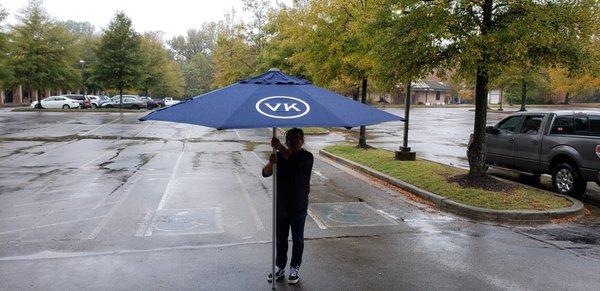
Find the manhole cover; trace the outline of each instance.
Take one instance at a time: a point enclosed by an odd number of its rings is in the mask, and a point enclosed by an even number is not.
[[[368,226],[393,225],[397,225],[397,222],[381,214],[364,202],[338,202],[334,203],[313,203],[309,205],[311,213],[325,225],[329,227]]]
[[[154,233],[161,234],[198,234],[219,233],[223,232],[220,210],[219,208],[208,208],[204,209],[166,209],[160,210],[154,218],[152,224]]]

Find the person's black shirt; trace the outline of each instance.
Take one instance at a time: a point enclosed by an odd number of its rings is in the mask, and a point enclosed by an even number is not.
[[[277,152],[277,164],[276,168],[277,174],[277,210],[279,215],[287,216],[289,215],[306,214],[308,206],[308,197],[310,190],[310,180],[312,169],[314,159],[312,153],[302,149],[299,151],[291,154],[287,161],[281,153]]]

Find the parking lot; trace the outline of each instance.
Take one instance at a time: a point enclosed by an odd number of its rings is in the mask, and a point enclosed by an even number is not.
[[[270,130],[264,129],[219,131],[204,127],[169,123],[136,121],[145,113],[13,112],[3,109],[0,113],[0,256],[0,289],[238,289],[269,289],[264,276],[270,271],[271,207],[271,179],[262,178],[260,171],[269,153]],[[310,211],[306,226],[307,239],[302,283],[294,288],[317,289],[595,289],[600,283],[597,271],[600,266],[599,224],[577,222],[536,226],[509,226],[475,222],[443,213],[318,156],[317,151],[322,146],[351,139],[353,134],[334,132],[327,136],[308,136],[305,144],[316,156],[311,186]],[[395,143],[390,139],[383,139],[380,126],[372,128],[376,143]],[[415,146],[424,133],[417,128]]]

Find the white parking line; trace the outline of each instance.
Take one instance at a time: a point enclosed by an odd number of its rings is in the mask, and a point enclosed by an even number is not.
[[[189,128],[188,133],[186,139],[190,139],[193,126],[194,125],[190,125]]]
[[[95,239],[97,236],[107,224],[115,213],[128,197],[130,192],[128,188],[124,190],[124,194],[122,198],[114,205],[106,216],[103,216],[102,220],[96,226],[92,232],[84,239],[90,240]],[[135,179],[130,183],[128,187],[131,187],[131,185],[135,185],[140,179],[142,175],[137,175]],[[99,203],[97,206],[100,205]]]
[[[139,132],[134,135],[134,137],[137,137],[138,136],[147,129],[150,125],[154,123],[154,121],[153,121],[151,122],[150,122]]]
[[[173,187],[174,182],[181,159],[184,152],[181,152],[178,157],[167,185],[165,190],[156,210],[158,211],[159,210],[163,209],[164,205],[168,199],[169,199],[172,194],[171,188]]]
[[[80,169],[83,168],[87,167],[90,164],[100,159],[105,157],[106,156],[113,153],[112,151],[109,151],[83,164],[79,167]]]
[[[256,157],[259,162],[259,163],[263,163],[266,162],[266,161],[262,159],[253,151],[251,153]]]
[[[241,188],[243,196],[247,205],[249,206],[253,217],[256,223],[258,231],[264,231],[265,227],[257,213],[256,209],[244,184],[239,173],[236,172],[234,173],[239,184]]]
[[[115,118],[117,119],[111,121],[107,123],[105,123],[97,127],[82,134],[81,135],[81,136],[85,136],[105,126],[113,123],[121,119],[120,116],[119,118]]]
[[[312,212],[310,208],[307,211],[309,216],[310,216],[320,229],[327,229],[328,227]]]

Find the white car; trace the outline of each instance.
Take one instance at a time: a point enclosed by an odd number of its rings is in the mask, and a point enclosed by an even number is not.
[[[67,109],[77,108],[81,107],[79,101],[67,97],[61,96],[52,96],[41,100],[41,106],[44,108],[58,108]],[[38,102],[36,101],[35,101],[31,103],[31,107],[34,108]]]
[[[169,97],[165,98],[164,97],[165,105],[166,106],[171,106],[180,102],[179,100],[174,100],[173,98]]]

